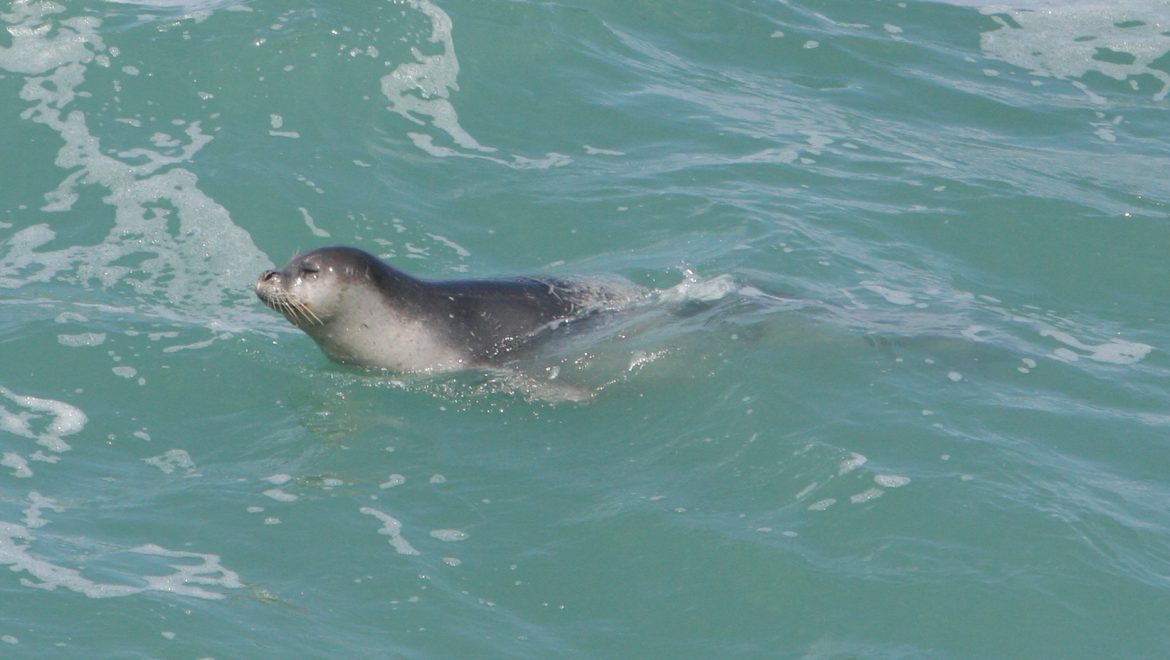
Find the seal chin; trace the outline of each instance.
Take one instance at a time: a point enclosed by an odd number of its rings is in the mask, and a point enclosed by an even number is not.
[[[288,290],[279,271],[270,270],[263,273],[258,279],[255,285],[255,293],[265,305],[281,313],[294,325],[302,328],[315,325],[323,325],[324,323],[306,302]]]

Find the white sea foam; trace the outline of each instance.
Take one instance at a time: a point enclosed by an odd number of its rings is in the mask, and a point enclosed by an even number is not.
[[[193,597],[209,599],[224,599],[223,594],[205,589],[198,585],[237,589],[243,586],[238,574],[223,567],[217,555],[183,551],[170,550],[154,544],[148,544],[132,549],[135,553],[172,559],[177,561],[168,565],[176,570],[173,574],[161,576],[143,576],[149,589]]]
[[[663,357],[668,354],[669,349],[660,349],[653,351],[635,351],[631,353],[627,370],[629,372],[635,372],[641,369],[647,365]],[[551,379],[556,376],[550,376]]]
[[[483,152],[494,152],[494,148],[483,146],[460,126],[455,110],[449,99],[451,92],[458,89],[457,78],[459,67],[452,36],[452,22],[448,15],[428,0],[406,0],[409,5],[422,13],[431,21],[432,31],[428,41],[441,46],[441,53],[426,56],[417,48],[411,49],[416,61],[403,63],[381,79],[382,92],[391,102],[390,109],[416,124],[424,125],[423,117],[429,117],[432,125],[448,134],[462,148]]]
[[[387,489],[399,486],[405,483],[406,479],[403,475],[395,473],[388,476],[387,481],[380,484],[379,489]]]
[[[1053,356],[1066,361],[1074,361],[1083,357],[1098,362],[1120,365],[1124,365],[1140,362],[1153,348],[1146,344],[1117,339],[1095,345],[1082,342],[1066,332],[1050,327],[1043,327],[1040,331],[1041,336],[1054,339],[1066,346],[1053,350]],[[1070,349],[1076,349],[1079,353]]]
[[[60,506],[56,501],[51,498],[42,495],[35,491],[31,491],[28,496],[30,504],[24,511],[25,515],[23,521],[24,525],[30,529],[34,529],[45,526],[49,522],[41,516],[43,510],[50,510],[56,512],[64,511],[64,507]]]
[[[466,533],[455,529],[437,529],[430,532],[432,537],[442,541],[451,542],[456,542],[465,540],[467,537]]]
[[[68,323],[86,323],[89,319],[85,316],[79,313],[66,311],[67,312],[62,312],[55,317],[54,321],[61,324]]]
[[[252,11],[248,6],[240,4],[242,0],[106,0],[109,2],[155,8],[184,10],[190,12],[204,12],[222,8],[228,11]]]
[[[75,434],[82,430],[87,422],[87,416],[78,408],[62,401],[18,394],[0,385],[0,432],[32,440],[38,445],[55,454],[59,454],[72,449],[63,437]],[[32,475],[26,458],[15,452],[6,452],[0,460],[0,465],[14,469],[14,475],[26,477]],[[45,462],[56,462],[46,457]]]
[[[627,154],[622,151],[595,147],[588,145],[584,145],[583,148],[587,155],[623,156]]]
[[[808,510],[813,511],[825,511],[836,503],[836,498],[825,498],[809,505]]]
[[[798,500],[802,500],[814,491],[819,484],[818,482],[814,481],[805,487],[794,496],[794,499]]]
[[[893,289],[871,282],[860,282],[864,288],[882,297],[889,303],[902,306],[915,304],[915,297],[910,293]]]
[[[671,288],[657,292],[658,298],[664,302],[682,302],[686,301],[701,302],[709,302],[719,300],[735,292],[738,287],[733,277],[727,273],[707,278],[701,277],[689,268],[683,268],[683,281]]]
[[[13,572],[26,574],[20,581],[24,586],[51,591],[61,587],[92,598],[123,597],[150,591],[156,591],[202,599],[223,599],[225,594],[213,589],[237,589],[243,586],[238,574],[222,566],[218,555],[172,550],[153,544],[147,544],[127,549],[130,554],[152,556],[176,561],[166,563],[174,571],[166,575],[134,575],[130,581],[147,585],[140,586],[96,582],[84,576],[81,570],[56,564],[34,553],[39,540],[28,527],[0,520],[0,565],[5,565]]]
[[[232,337],[233,333],[220,333],[209,339],[187,344],[167,346],[162,349],[164,353],[172,353],[187,350],[196,350],[204,348],[212,344],[217,340],[228,339]]]
[[[885,491],[879,488],[871,488],[859,493],[855,494],[850,497],[850,503],[857,504],[871,501],[883,495]]]
[[[911,480],[907,477],[894,475],[875,475],[874,480],[876,484],[885,488],[898,488],[909,484]]]
[[[458,149],[435,144],[434,136],[417,132],[406,133],[416,147],[430,155],[441,158],[454,157],[479,158],[517,169],[544,169],[561,166],[571,162],[571,158],[562,154],[549,153],[543,158],[532,158],[516,155],[509,158],[496,155],[496,148],[482,144],[461,126],[450,96],[459,89],[457,79],[460,68],[452,34],[452,21],[445,12],[429,0],[403,0],[405,4],[421,13],[430,21],[432,31],[427,41],[438,46],[439,53],[428,54],[416,47],[412,48],[413,62],[403,62],[380,80],[381,92],[390,101],[389,109],[413,123],[422,126],[430,126],[446,134]]]
[[[105,342],[106,338],[106,333],[80,333],[78,334],[59,334],[57,337],[59,344],[69,347],[99,346]]]
[[[857,453],[852,453],[849,457],[841,461],[838,467],[838,476],[842,476],[851,472],[863,466],[869,460],[864,456]]]
[[[274,500],[281,502],[292,502],[298,500],[299,496],[285,491],[278,488],[273,488],[263,491],[262,494]]]
[[[390,515],[371,507],[361,507],[358,512],[378,518],[383,524],[378,533],[391,537],[389,542],[399,554],[412,555],[420,554],[401,534],[402,525],[400,521]]]
[[[18,454],[11,452],[5,452],[0,458],[0,466],[6,467],[12,469],[12,476],[19,478],[27,478],[33,476],[33,471],[29,468],[28,461]]]
[[[134,367],[128,366],[119,366],[111,368],[114,374],[127,379],[133,378],[137,375],[137,371]]]
[[[312,217],[307,209],[303,207],[297,207],[301,214],[306,225],[314,236],[325,238],[330,237],[330,233],[316,225]]]
[[[196,121],[182,120],[183,134],[177,137],[150,130],[139,135],[140,146],[114,151],[90,131],[88,118],[76,105],[89,66],[107,64],[115,49],[107,48],[100,33],[101,21],[95,16],[64,16],[68,6],[50,2],[17,2],[0,19],[7,27],[7,46],[0,47],[0,70],[24,77],[20,97],[27,105],[20,118],[43,126],[59,135],[62,144],[54,164],[65,172],[58,186],[45,194],[44,213],[70,212],[84,187],[101,189],[100,198],[112,208],[112,227],[101,244],[47,247],[57,234],[48,223],[26,226],[7,238],[0,254],[0,272],[22,274],[22,278],[0,277],[1,287],[16,287],[66,276],[81,282],[109,286],[122,282],[133,287],[144,298],[206,316],[210,310],[223,309],[223,301],[242,296],[237,287],[240,272],[254,273],[270,266],[269,260],[254,246],[249,235],[231,220],[227,210],[199,190],[196,175],[181,166],[213,140]],[[102,216],[87,217],[87,221],[103,222]]]
[[[471,252],[462,246],[443,236],[429,232],[427,235],[428,236],[437,242],[450,248],[459,256],[465,258],[471,256]]]
[[[980,5],[980,10],[1000,25],[999,29],[981,33],[981,47],[987,55],[1028,70],[1037,75],[1076,80],[1091,71],[1121,81],[1150,76],[1161,84],[1153,94],[1154,100],[1164,100],[1170,92],[1170,74],[1155,64],[1170,51],[1170,34],[1167,30],[1165,2],[1161,0],[1135,0],[1122,3],[1044,1],[1030,0],[1026,2],[963,3]],[[1077,85],[1090,99],[1104,103],[1104,99],[1092,93],[1083,84]],[[1102,57],[1102,53],[1113,53],[1115,57]]]
[[[158,456],[141,459],[146,463],[154,466],[161,470],[164,474],[170,474],[179,468],[189,474],[194,472],[196,467],[194,462],[187,451],[180,449],[171,449]]]

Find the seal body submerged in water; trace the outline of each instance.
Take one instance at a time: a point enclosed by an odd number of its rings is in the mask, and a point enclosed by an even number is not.
[[[494,280],[426,281],[409,276],[362,250],[350,247],[323,247],[296,256],[281,270],[269,270],[260,275],[254,288],[259,298],[313,338],[327,356],[342,363],[407,372],[445,371],[490,366],[503,361],[510,352],[563,323],[589,315],[618,298],[599,287],[556,279],[521,278]]]

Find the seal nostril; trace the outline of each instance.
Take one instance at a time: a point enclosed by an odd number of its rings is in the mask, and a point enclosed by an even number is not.
[[[278,275],[278,271],[272,270],[267,270],[262,274],[261,279],[264,281],[269,281],[273,279]]]

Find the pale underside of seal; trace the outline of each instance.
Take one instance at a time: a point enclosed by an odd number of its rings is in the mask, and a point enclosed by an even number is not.
[[[559,279],[529,277],[493,280],[430,281],[414,278],[362,250],[350,247],[323,247],[295,256],[283,269],[263,272],[254,286],[258,297],[311,337],[328,357],[338,362],[404,372],[432,372],[493,366],[507,360],[510,355],[560,325],[591,315],[613,299],[602,289]]]

